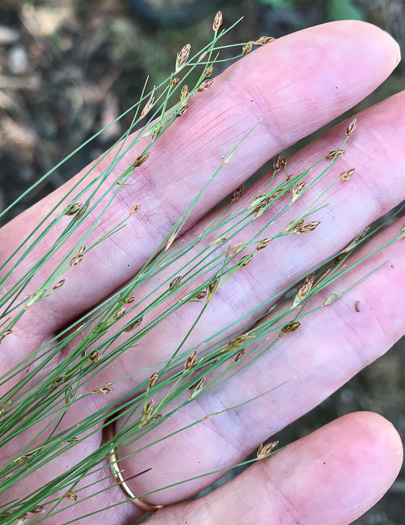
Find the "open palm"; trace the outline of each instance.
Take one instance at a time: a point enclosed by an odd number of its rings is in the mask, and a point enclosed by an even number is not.
[[[310,410],[385,351],[404,334],[405,320],[403,243],[398,242],[337,283],[344,289],[387,258],[390,262],[341,298],[332,308],[323,308],[307,320],[298,332],[282,339],[272,350],[214,391],[193,401],[155,429],[154,441],[207,415],[241,403],[275,387],[274,391],[241,407],[209,419],[121,462],[126,478],[151,469],[129,483],[136,494],[143,494],[196,476],[194,480],[150,495],[151,502],[168,505],[148,519],[153,523],[306,524],[350,523],[374,504],[384,494],[397,475],[402,460],[402,447],[396,431],[382,417],[369,413],[350,414],[256,464],[224,486],[201,499],[174,505],[204,489],[223,474],[199,475],[231,466],[244,458],[264,440]],[[250,128],[261,121],[200,200],[183,236],[186,240],[196,238],[213,219],[209,211],[277,153],[331,121],[359,102],[385,80],[399,62],[398,49],[391,37],[375,27],[361,22],[339,22],[308,29],[281,39],[252,53],[217,77],[211,89],[191,100],[188,112],[158,140],[149,160],[136,171],[136,186],[124,187],[94,234],[107,232],[111,221],[120,222],[137,201],[143,206],[128,226],[92,250],[70,276],[64,287],[29,310],[15,330],[1,344],[0,365],[6,372],[73,321],[125,284],[144,264],[224,157]],[[191,347],[234,321],[343,248],[363,228],[402,201],[405,195],[405,93],[400,93],[358,115],[359,125],[344,156],[332,170],[336,175],[354,166],[357,171],[349,183],[338,184],[327,197],[331,205],[316,214],[322,225],[309,235],[279,238],[220,289],[187,343]],[[115,384],[109,396],[93,395],[68,411],[62,425],[71,426],[137,386],[150,372],[130,377],[135,370],[152,369],[173,354],[195,318],[198,305],[191,304],[163,323],[86,384],[90,391],[110,382]],[[142,513],[115,486],[45,521],[58,525],[119,503],[116,507],[82,518],[83,523],[129,524]],[[68,188],[72,187],[77,178],[6,225],[0,232],[0,256],[4,261]],[[12,496],[19,497],[59,475],[98,448],[103,438],[101,430],[21,482]],[[291,173],[298,172],[340,144],[348,122],[343,122],[289,159]],[[246,191],[237,205],[243,207],[263,188],[260,179]],[[401,225],[395,224],[372,241],[375,248],[393,236]],[[98,491],[112,484],[106,470],[93,475]],[[2,459],[13,458],[21,446],[13,441],[2,449]],[[39,245],[19,270],[26,271],[40,256],[45,247]],[[143,150],[138,147],[129,153],[118,169],[129,167]],[[291,215],[280,220],[279,227],[296,218],[297,209],[309,203],[303,197]],[[266,221],[262,217],[250,224],[247,234],[253,235]],[[44,280],[45,268],[30,283],[29,294]],[[144,447],[152,438],[147,433],[135,446]],[[28,442],[41,430],[36,427],[25,434]],[[64,249],[67,253],[79,238],[79,231]],[[80,494],[82,500],[96,491],[90,487]],[[361,301],[360,315],[353,310],[355,299]],[[95,169],[101,171],[111,159],[107,158]],[[148,285],[143,285],[142,294],[148,295]],[[19,277],[13,274],[8,286]],[[130,446],[121,455],[131,454]]]

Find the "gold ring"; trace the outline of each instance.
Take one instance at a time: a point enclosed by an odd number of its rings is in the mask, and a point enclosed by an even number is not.
[[[115,446],[110,451],[108,459],[112,473],[117,485],[128,499],[135,505],[146,512],[155,512],[163,507],[165,505],[156,505],[148,502],[136,496],[126,482],[118,465],[119,461]],[[115,436],[116,430],[116,421],[114,420],[108,424],[105,430],[107,439],[109,441]]]

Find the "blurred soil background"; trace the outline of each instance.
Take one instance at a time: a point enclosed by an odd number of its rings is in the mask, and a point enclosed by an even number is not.
[[[223,1],[199,0],[118,0],[54,0],[32,1],[0,0],[0,211],[10,204],[45,173],[76,148],[138,100],[146,76],[150,75],[150,85],[158,84],[172,72],[176,54],[184,44],[190,42],[195,51],[211,37],[212,18],[219,8],[224,12],[225,28],[244,15],[244,19],[228,39],[229,43],[249,41],[264,35],[279,37],[302,28],[331,20],[359,18],[374,23],[392,34],[404,50],[405,44],[405,4],[403,0],[261,0]],[[402,341],[385,356],[357,376],[321,405],[276,436],[284,444],[303,436],[338,416],[357,410],[372,410],[380,413],[393,422],[405,441],[405,345]],[[8,220],[56,188],[115,142],[130,124],[130,114],[112,126],[41,183],[6,216]],[[405,468],[384,499],[362,518],[356,521],[356,525],[405,525]],[[403,89],[405,76],[403,63],[382,86],[350,113],[363,108]],[[217,66],[214,75],[229,65],[224,63]]]

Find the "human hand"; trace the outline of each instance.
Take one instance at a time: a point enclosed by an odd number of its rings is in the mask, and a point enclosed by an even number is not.
[[[387,350],[404,332],[405,310],[403,276],[405,264],[401,242],[392,245],[338,284],[343,289],[388,258],[391,262],[333,304],[312,315],[295,334],[291,334],[257,361],[211,393],[197,398],[154,430],[153,441],[211,413],[242,403],[281,384],[272,392],[237,409],[209,419],[121,462],[126,479],[148,468],[152,469],[130,482],[135,493],[142,494],[197,476],[193,481],[157,492],[145,499],[168,506],[150,518],[150,523],[296,523],[305,524],[350,523],[382,497],[398,473],[403,449],[393,426],[376,414],[362,413],[345,416],[255,465],[229,483],[199,500],[173,505],[208,486],[223,473],[197,478],[205,473],[226,468],[242,460],[264,440],[317,405],[360,370]],[[218,77],[210,90],[191,101],[189,111],[158,140],[152,156],[136,173],[136,186],[124,187],[97,231],[102,232],[126,216],[136,200],[143,209],[128,226],[87,254],[59,291],[27,311],[14,331],[2,342],[1,369],[9,370],[73,321],[127,282],[142,266],[225,155],[259,119],[263,119],[203,197],[193,213],[185,239],[196,238],[210,220],[207,212],[236,188],[272,156],[345,112],[377,87],[397,65],[399,59],[396,44],[387,34],[372,26],[357,22],[339,22],[304,30],[259,49]],[[405,193],[404,177],[405,97],[403,92],[360,114],[358,128],[343,158],[331,171],[336,174],[356,166],[356,174],[348,184],[337,185],[328,199],[332,204],[317,214],[322,226],[309,236],[285,237],[270,245],[238,274],[237,283],[230,281],[219,290],[187,344],[191,347],[263,302],[345,246],[360,230],[402,201]],[[143,370],[169,359],[185,334],[178,327],[190,327],[197,312],[192,305],[161,324],[136,346],[96,375],[86,386],[87,391],[111,382],[115,386],[109,396],[90,396],[67,412],[61,428],[68,428],[124,394],[148,377],[148,372],[114,383],[137,370]],[[89,479],[100,483],[79,493],[81,503],[45,521],[60,525],[112,505],[120,505],[83,519],[82,523],[128,524],[142,513],[116,487],[84,500],[113,482],[105,469]],[[5,226],[0,232],[0,255],[4,261],[31,230],[74,184],[77,178]],[[12,498],[23,496],[67,470],[99,447],[103,436],[101,430],[18,484]],[[344,122],[289,159],[293,173],[340,144],[348,122]],[[2,448],[3,459],[14,457],[22,447],[15,439]],[[400,225],[395,224],[371,242],[376,248],[392,237]],[[239,205],[250,202],[264,184],[259,181],[243,195]],[[43,245],[33,250],[22,272],[43,254]],[[46,275],[42,273],[32,279],[27,292],[34,293]],[[122,169],[130,165],[142,150],[138,147],[129,153]],[[251,235],[266,222],[264,217],[250,224]],[[136,443],[136,448],[147,445],[152,438],[148,433]],[[39,433],[38,427],[23,434],[27,442]],[[360,316],[353,312],[355,299],[363,305]],[[79,240],[79,232],[66,245],[66,252]],[[297,212],[283,218],[283,224],[295,219]],[[120,455],[124,456],[134,450],[130,445]],[[19,278],[14,273],[6,288]],[[101,171],[111,157],[95,169]]]

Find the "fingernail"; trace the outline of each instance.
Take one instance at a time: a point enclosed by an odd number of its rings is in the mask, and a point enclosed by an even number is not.
[[[397,59],[396,66],[400,63],[401,59],[401,51],[399,43],[394,39],[390,33],[386,32],[386,33],[392,40],[395,44],[396,48]]]

